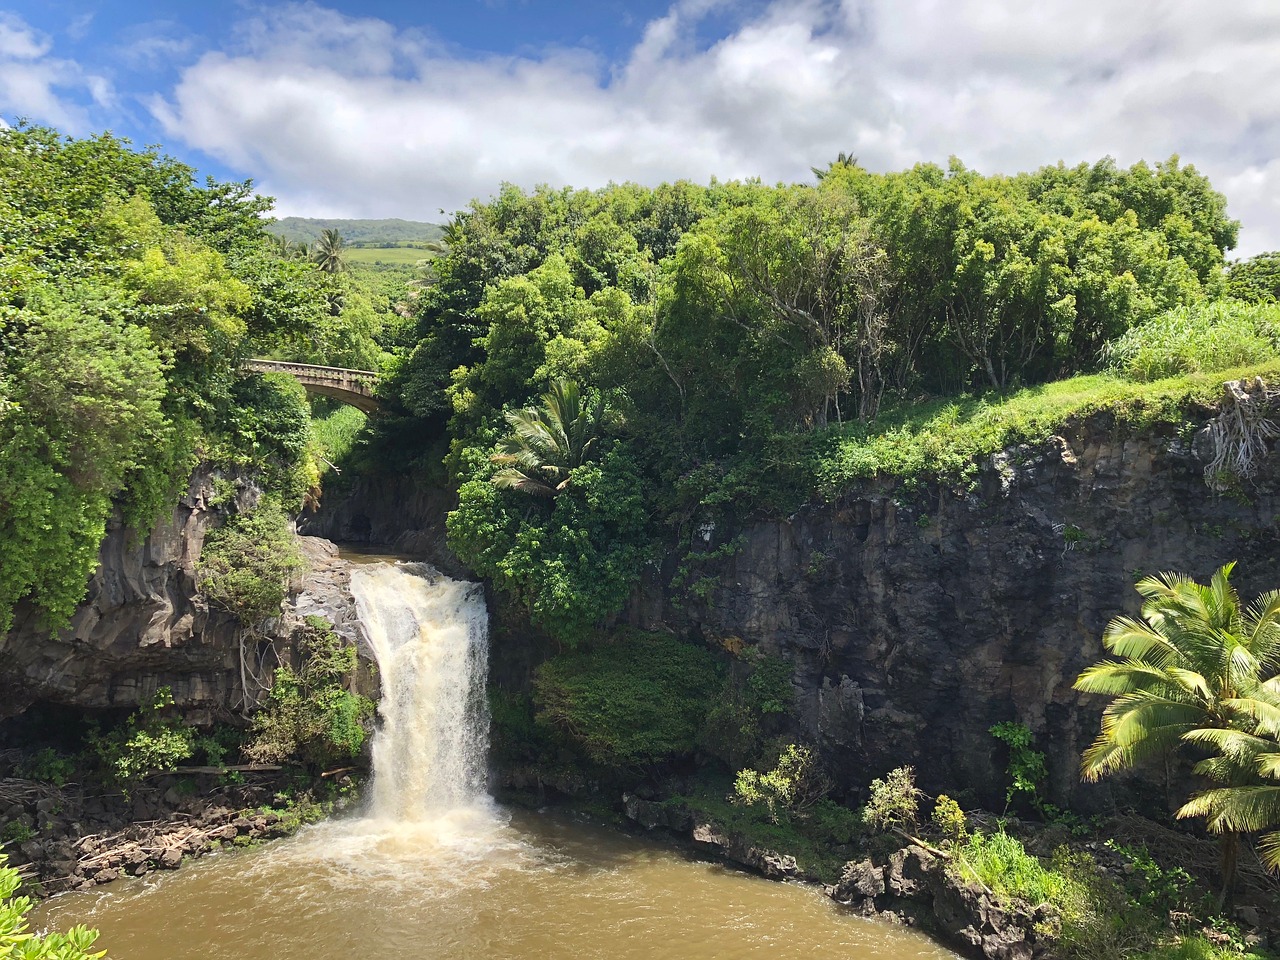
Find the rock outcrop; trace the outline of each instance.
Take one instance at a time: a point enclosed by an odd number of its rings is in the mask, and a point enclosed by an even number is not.
[[[868,860],[847,863],[838,883],[827,888],[828,895],[859,910],[863,915],[905,919],[923,926],[945,941],[969,955],[990,960],[1027,960],[1050,956],[1054,942],[1038,932],[1052,927],[1053,916],[1047,905],[1033,908],[1000,900],[977,883],[966,883],[948,869],[945,861],[915,844],[894,852],[882,866]]]
[[[13,631],[0,639],[0,719],[20,714],[36,703],[60,704],[88,711],[131,709],[167,685],[187,719],[198,724],[226,718],[245,705],[247,685],[250,704],[262,696],[276,662],[290,656],[289,640],[304,615],[315,614],[330,620],[344,638],[363,647],[346,566],[331,543],[315,538],[299,538],[308,563],[307,572],[295,582],[281,617],[264,625],[262,635],[246,640],[243,628],[233,617],[210,607],[197,588],[196,567],[207,532],[222,523],[228,514],[253,507],[261,493],[251,482],[204,470],[196,472],[179,504],[144,539],[114,523],[100,547],[98,567],[88,586],[86,597],[67,628],[51,633],[30,606],[19,606]],[[360,692],[376,697],[377,685],[363,669],[359,678]]]
[[[171,687],[176,701],[194,713],[219,713],[236,700],[239,688],[238,628],[230,618],[211,610],[196,589],[196,566],[206,534],[228,510],[244,509],[255,503],[260,491],[250,483],[240,480],[229,503],[215,504],[214,472],[198,471],[174,511],[143,539],[114,521],[99,550],[100,563],[89,584],[87,594],[68,627],[52,635],[30,606],[19,606],[13,630],[0,640],[0,718],[16,715],[40,700],[93,710],[134,706],[163,686]]]

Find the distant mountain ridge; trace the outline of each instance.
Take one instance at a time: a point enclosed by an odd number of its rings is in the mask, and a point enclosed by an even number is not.
[[[310,243],[318,239],[323,230],[336,228],[347,244],[373,247],[436,241],[444,236],[444,227],[438,224],[400,219],[339,219],[284,217],[267,226],[266,230],[295,242]]]

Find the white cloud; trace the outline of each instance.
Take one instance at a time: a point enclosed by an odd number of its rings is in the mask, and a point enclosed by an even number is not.
[[[67,91],[78,90],[86,92],[95,103],[106,106],[114,100],[111,84],[103,77],[86,73],[75,62],[51,56],[52,40],[15,15],[0,11],[0,113],[12,118],[22,117],[60,127],[73,132],[84,132],[87,126],[87,114],[81,106],[67,97]]]
[[[1243,223],[1242,253],[1280,246],[1280,35],[1280,5],[1270,0],[1241,0],[1211,9],[1199,0],[1046,0],[1030,6],[1005,0],[773,0],[712,45],[697,44],[697,28],[709,11],[734,8],[717,0],[686,0],[651,22],[625,61],[607,65],[586,51],[557,49],[538,56],[465,57],[420,33],[306,4],[273,8],[244,23],[235,49],[207,54],[188,68],[169,97],[152,101],[166,132],[258,178],[286,212],[431,218],[493,192],[500,181],[597,186],[611,180],[762,176],[767,180],[808,178],[810,168],[849,150],[871,169],[893,169],[954,154],[980,170],[1005,172],[1114,155],[1122,164],[1179,153],[1211,176]]]

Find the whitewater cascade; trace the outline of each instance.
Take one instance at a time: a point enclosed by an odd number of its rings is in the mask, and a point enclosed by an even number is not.
[[[364,628],[376,656],[381,681],[380,728],[373,741],[373,775],[369,816],[374,819],[411,823],[433,820],[451,811],[488,805],[485,790],[489,719],[485,691],[488,651],[488,618],[481,585],[452,580],[424,564],[378,563],[352,569],[351,587]]]

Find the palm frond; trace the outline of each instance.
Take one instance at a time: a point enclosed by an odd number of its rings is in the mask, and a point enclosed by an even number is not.
[[[1280,872],[1280,831],[1272,831],[1262,836],[1259,841],[1258,852],[1265,866],[1272,872]]]
[[[1206,817],[1206,827],[1212,832],[1227,832],[1250,833],[1273,828],[1280,824],[1280,784],[1221,787],[1205,791],[1195,796],[1176,812],[1177,818]]]
[[[1074,689],[1084,692],[1111,695],[1125,694],[1154,689],[1167,690],[1181,686],[1172,681],[1166,671],[1138,660],[1105,661],[1088,668],[1080,674],[1074,685]]]

